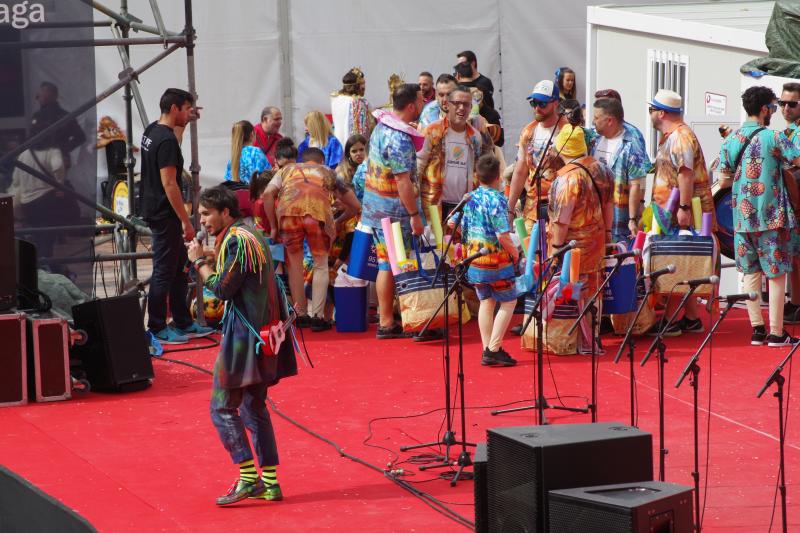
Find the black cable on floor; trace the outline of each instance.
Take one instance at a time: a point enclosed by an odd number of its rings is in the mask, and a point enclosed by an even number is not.
[[[408,482],[399,478],[391,473],[356,456],[349,454],[335,442],[319,434],[288,416],[280,410],[269,396],[266,399],[275,414],[312,436],[330,445],[343,457],[381,473],[384,477],[417,497],[437,512],[461,525],[474,530],[474,522],[446,507],[444,502],[418,489]],[[209,375],[214,375],[211,371],[188,362],[160,357],[154,357],[154,359],[187,366]]]

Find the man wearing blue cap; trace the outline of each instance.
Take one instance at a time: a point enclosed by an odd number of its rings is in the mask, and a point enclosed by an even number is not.
[[[546,218],[547,199],[557,168],[552,168],[556,160],[547,157],[544,150],[549,140],[555,137],[568,121],[558,114],[559,94],[557,85],[551,80],[543,80],[536,84],[527,99],[534,111],[534,120],[523,128],[519,137],[517,160],[511,182],[509,197],[509,207],[512,212],[522,192],[523,188],[527,188],[527,200],[524,207],[524,215],[526,226],[530,229],[535,221],[540,218]],[[535,172],[543,157],[545,159],[541,167],[541,189],[537,192]]]

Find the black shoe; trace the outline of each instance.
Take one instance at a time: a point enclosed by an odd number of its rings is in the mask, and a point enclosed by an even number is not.
[[[330,330],[332,327],[331,323],[323,318],[319,317],[312,317],[310,320],[310,328],[312,332],[320,332]]]
[[[388,327],[384,327],[378,326],[376,334],[376,338],[381,340],[386,339],[393,339],[406,337],[401,324],[395,324],[392,326]]]
[[[216,499],[216,504],[221,506],[228,505],[241,501],[250,497],[258,496],[264,493],[265,487],[262,480],[257,478],[255,482],[247,482],[237,479],[232,485],[226,494]]]
[[[674,337],[682,335],[682,330],[679,324],[673,322],[667,330],[663,335],[665,337]],[[646,335],[656,337],[663,327],[666,321],[659,320],[648,330]]]
[[[753,327],[753,332],[751,338],[751,345],[756,346],[760,346],[764,344],[767,336],[765,327],[764,325],[761,325]]]
[[[496,352],[492,352],[486,347],[483,352],[481,363],[484,366],[513,366],[517,364],[517,361],[501,348]]]
[[[308,315],[298,315],[295,320],[296,327],[301,328],[309,328],[312,324],[312,318]]]
[[[614,333],[614,329],[613,324],[609,316],[602,316],[599,326],[599,335],[605,335],[610,333]]]
[[[678,321],[677,325],[681,330],[682,332],[695,333],[700,333],[704,331],[704,328],[702,322],[699,318],[695,319],[689,319],[685,316],[679,321]]]
[[[520,337],[523,333],[522,328],[523,330],[523,324],[520,324],[511,328],[510,327],[510,332],[515,335]]]
[[[416,333],[412,335],[413,342],[426,342],[439,340],[443,339],[443,329],[429,329],[423,334]]]
[[[483,350],[482,354],[481,363],[482,366],[494,366],[496,363],[495,354],[497,353],[489,351],[488,347]]]
[[[784,307],[784,324],[796,324],[800,323],[800,306],[795,305],[790,302],[787,302]]]
[[[766,342],[769,347],[780,347],[791,346],[800,342],[800,339],[795,338],[790,335],[784,329],[782,335],[775,335],[771,334],[766,337]]]

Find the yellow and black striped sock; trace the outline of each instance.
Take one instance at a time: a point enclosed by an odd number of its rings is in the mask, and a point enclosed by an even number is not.
[[[256,482],[258,475],[254,462],[254,460],[250,460],[239,463],[240,475],[240,481],[251,484]]]
[[[262,474],[261,478],[265,486],[269,487],[278,484],[277,479],[277,466],[262,466]]]

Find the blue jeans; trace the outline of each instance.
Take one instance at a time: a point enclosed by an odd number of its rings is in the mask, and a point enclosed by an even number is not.
[[[166,327],[167,309],[168,304],[174,323],[181,328],[191,326],[192,320],[187,303],[188,281],[187,275],[183,272],[187,259],[187,250],[184,244],[181,223],[175,218],[150,222],[152,233],[153,268],[148,299],[148,329],[158,333]]]
[[[215,377],[210,408],[212,422],[216,428],[225,449],[229,452],[234,463],[239,463],[253,459],[253,455],[245,429],[250,431],[260,466],[277,466],[279,462],[274,432],[265,403],[268,388],[263,384],[256,384],[241,388],[229,389],[220,388]]]

